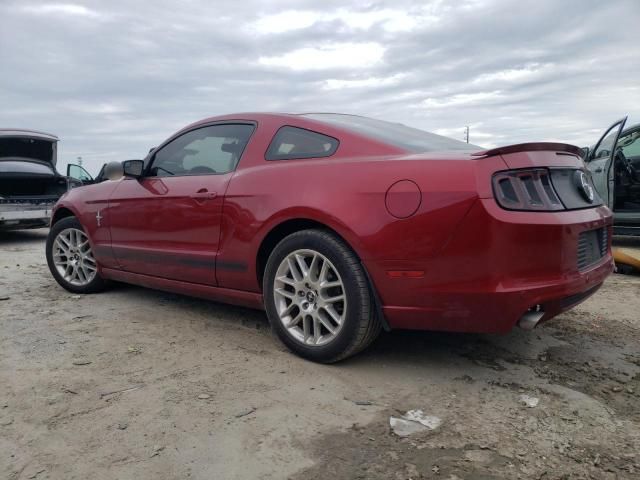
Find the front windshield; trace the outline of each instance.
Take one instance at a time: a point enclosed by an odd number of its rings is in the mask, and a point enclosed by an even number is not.
[[[401,148],[410,152],[419,153],[433,151],[466,151],[473,152],[482,150],[482,147],[460,141],[400,124],[360,116],[328,113],[310,113],[303,116],[329,124],[333,126],[340,127],[385,143]]]

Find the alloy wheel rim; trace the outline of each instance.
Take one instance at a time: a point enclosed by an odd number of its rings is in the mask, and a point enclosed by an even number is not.
[[[95,278],[97,271],[97,264],[94,258],[88,237],[83,231],[75,228],[69,228],[61,231],[56,237],[53,243],[53,249],[52,254],[55,267],[57,271],[64,280],[70,284],[76,286],[84,286],[90,283]]]
[[[308,346],[323,346],[334,340],[344,325],[347,311],[347,300],[344,284],[336,268],[328,258],[316,251],[302,248],[291,253],[284,258],[277,269],[273,290],[276,309],[280,321],[294,339]]]

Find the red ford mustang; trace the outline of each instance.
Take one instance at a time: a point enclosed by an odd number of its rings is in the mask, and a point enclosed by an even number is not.
[[[70,190],[54,208],[45,254],[53,277],[67,290],[78,293],[97,292],[111,279],[265,310],[275,333],[295,353],[315,361],[334,362],[363,350],[383,329],[403,328],[473,332],[507,332],[516,325],[529,329],[593,295],[613,268],[610,246],[611,214],[593,188],[577,147],[556,143],[530,143],[487,150],[399,124],[350,115],[328,114],[238,114],[206,119],[184,128],[149,153],[146,159],[110,165],[112,181]]]

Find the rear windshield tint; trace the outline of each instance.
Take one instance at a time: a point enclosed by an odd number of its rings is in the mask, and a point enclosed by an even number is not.
[[[434,151],[468,151],[473,152],[482,150],[482,147],[460,141],[400,124],[360,116],[339,114],[311,113],[303,116],[316,120],[363,135],[387,144],[415,153]]]
[[[33,162],[25,161],[14,161],[0,160],[0,173],[30,174],[35,174],[52,175],[54,172],[51,166]]]

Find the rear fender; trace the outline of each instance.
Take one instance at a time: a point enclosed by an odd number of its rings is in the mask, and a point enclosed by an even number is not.
[[[338,218],[320,210],[310,207],[298,207],[285,208],[275,214],[265,222],[255,240],[254,247],[256,252],[269,233],[279,226],[286,222],[294,220],[310,221],[327,227],[332,230],[345,240],[354,251],[359,258],[366,258],[366,253],[365,248],[357,234]]]

